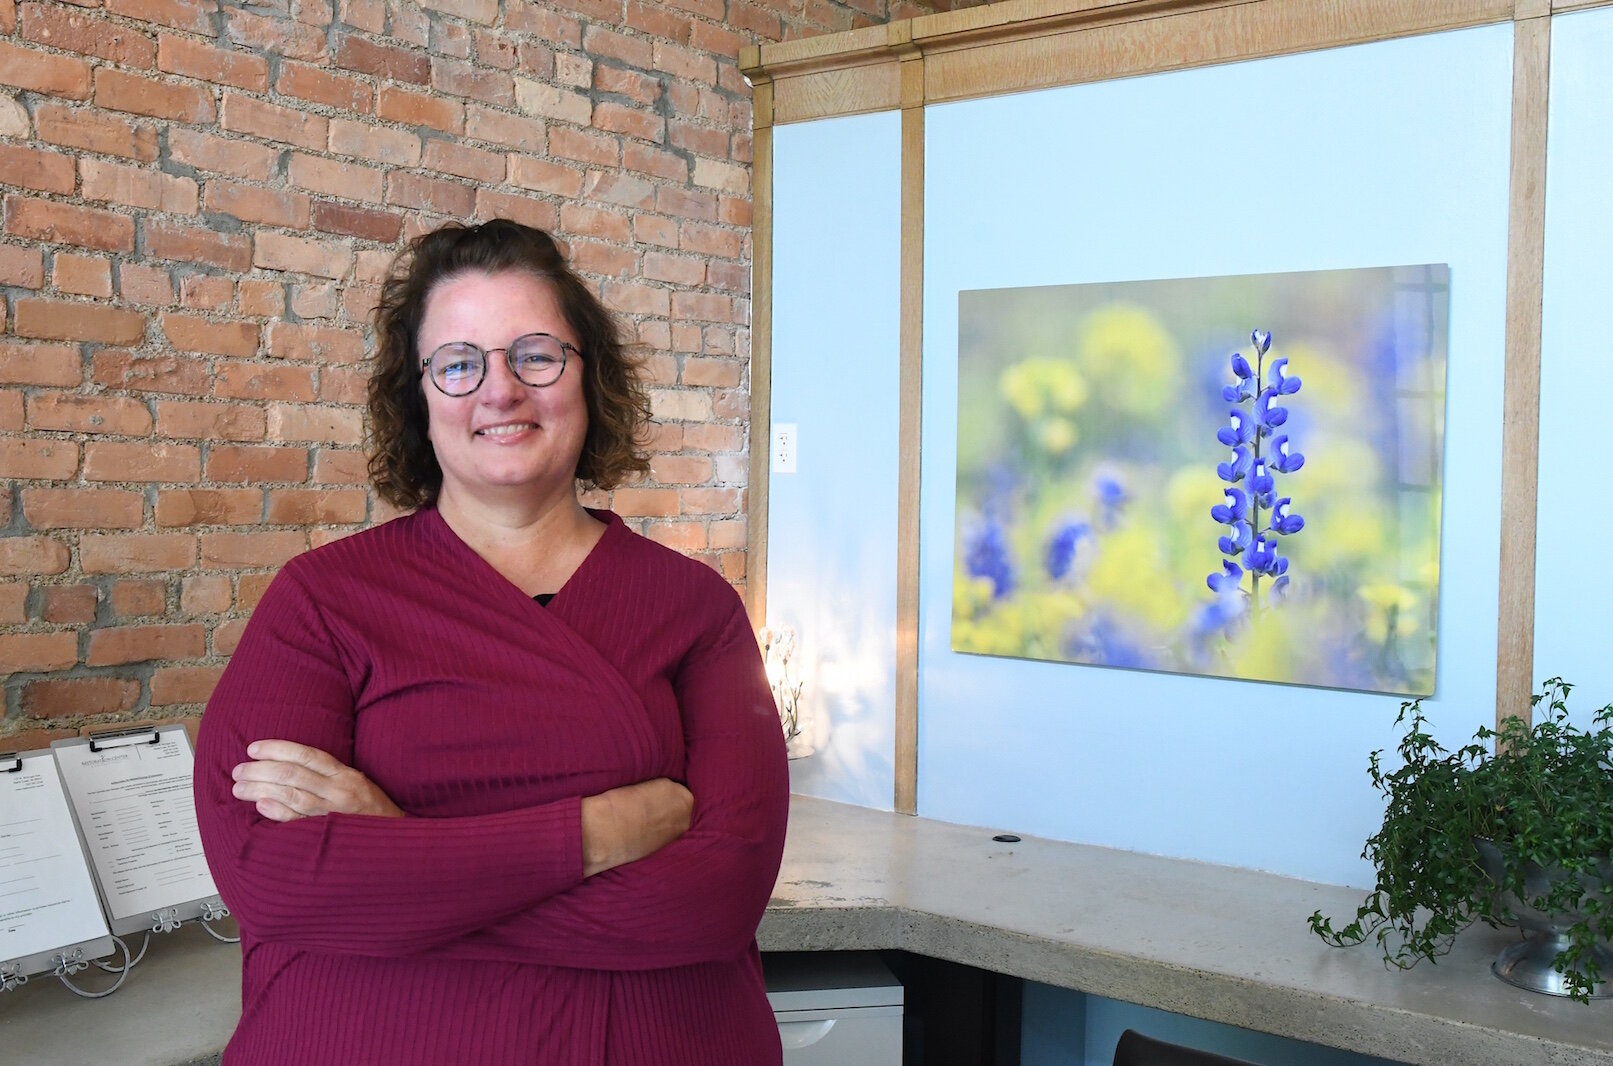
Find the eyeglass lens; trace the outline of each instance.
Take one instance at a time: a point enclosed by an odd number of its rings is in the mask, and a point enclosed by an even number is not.
[[[566,347],[559,339],[547,334],[528,334],[516,339],[504,352],[509,366],[518,379],[529,386],[538,387],[550,385],[560,377],[566,362]],[[470,342],[453,342],[437,348],[429,359],[428,371],[434,384],[447,395],[465,395],[479,387],[486,374],[488,353]]]

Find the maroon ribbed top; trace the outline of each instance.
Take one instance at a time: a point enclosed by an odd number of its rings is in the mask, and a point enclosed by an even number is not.
[[[741,600],[712,569],[634,534],[614,515],[592,553],[546,608],[536,604],[473,553],[430,508],[310,552],[289,562],[259,603],[202,720],[196,767],[197,812],[213,877],[243,929],[243,1017],[225,1053],[226,1064],[470,1064],[763,1066],[780,1061],[779,1036],[765,997],[754,936],[778,872],[789,798],[781,728]],[[316,746],[369,775],[410,817],[395,819],[339,814],[274,824],[231,795],[230,772],[251,741],[273,737]],[[579,797],[659,776],[684,780],[696,799],[691,831],[646,859],[583,879]]]

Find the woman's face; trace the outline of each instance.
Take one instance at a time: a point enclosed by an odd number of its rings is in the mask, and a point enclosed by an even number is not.
[[[574,476],[588,426],[579,356],[570,352],[563,373],[553,384],[534,389],[514,377],[501,350],[488,357],[486,374],[480,386],[467,396],[446,396],[423,374],[419,385],[425,392],[429,419],[428,435],[443,473],[442,494],[452,497],[469,496],[489,500],[514,495],[534,501],[556,493],[575,494]],[[490,274],[475,271],[441,281],[428,292],[417,342],[421,361],[446,342],[469,341],[485,350],[502,349],[516,338],[531,333],[548,333],[576,347],[579,340],[564,314],[553,284],[529,274],[515,271]]]

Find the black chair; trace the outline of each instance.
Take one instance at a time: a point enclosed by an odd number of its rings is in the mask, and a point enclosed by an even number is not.
[[[1128,1029],[1123,1032],[1117,1045],[1112,1066],[1259,1066],[1251,1062],[1170,1043],[1146,1036],[1134,1030]]]

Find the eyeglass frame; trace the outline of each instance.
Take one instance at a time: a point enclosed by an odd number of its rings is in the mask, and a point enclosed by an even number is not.
[[[583,358],[582,350],[553,334],[542,331],[535,331],[515,337],[507,346],[485,349],[469,341],[448,341],[436,347],[431,354],[421,360],[420,371],[440,393],[451,398],[461,398],[474,394],[486,381],[488,367],[493,353],[501,352],[512,375],[519,383],[529,388],[547,388],[557,383],[563,375],[570,353]],[[432,359],[445,348],[456,345],[464,345],[481,353],[483,361],[482,372],[474,386],[462,393],[450,393],[428,372]],[[558,343],[561,350],[561,367],[553,380],[539,385],[526,382],[516,369],[511,352],[516,345],[529,337],[546,337]]]

